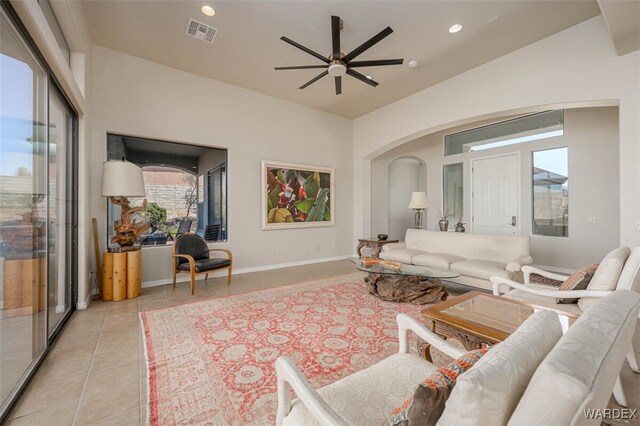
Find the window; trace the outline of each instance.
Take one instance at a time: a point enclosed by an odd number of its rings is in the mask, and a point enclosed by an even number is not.
[[[468,152],[472,152],[490,149],[563,135],[564,129],[563,110],[557,110],[534,114],[460,132],[445,136],[445,156]]]
[[[195,232],[209,240],[222,241],[227,240],[226,211],[226,150],[178,143],[109,134],[107,138],[108,160],[127,160],[141,167],[143,171],[147,204],[147,211],[141,216],[151,224],[151,229],[137,241],[144,247],[171,244],[177,235],[184,232]],[[120,216],[119,207],[108,202],[108,242],[114,234],[113,224]],[[131,199],[131,206],[142,205],[143,199]]]
[[[568,194],[569,190],[568,167],[568,147],[533,152],[533,168],[532,172],[533,180],[533,235],[568,237]]]
[[[463,179],[463,163],[456,163],[454,164],[448,164],[443,166],[443,206],[442,215],[448,219],[450,228],[454,227],[457,220],[463,218],[464,210],[463,200],[464,200],[463,192],[464,188]]]

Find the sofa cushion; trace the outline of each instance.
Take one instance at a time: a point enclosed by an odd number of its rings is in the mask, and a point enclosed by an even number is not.
[[[562,330],[556,312],[544,310],[533,314],[504,341],[495,346],[470,369],[459,377],[438,423],[444,425],[504,425],[516,407],[530,380],[539,365],[562,336]],[[531,416],[529,423],[536,418]]]
[[[318,393],[339,416],[349,425],[381,425],[388,419],[391,409],[401,404],[417,385],[436,370],[435,366],[422,358],[412,354],[401,354],[397,353],[366,369],[355,373],[317,390]],[[292,408],[290,412],[284,419],[283,424],[292,426],[307,425],[319,425],[303,404],[297,399],[292,402]]]
[[[589,290],[598,290],[611,291],[615,290],[625,263],[631,251],[628,247],[621,247],[610,251],[600,263],[591,280],[587,288]],[[581,298],[578,302],[579,307],[584,311],[598,301],[598,298]]]
[[[576,303],[557,305],[555,297],[549,297],[541,296],[524,291],[525,290],[513,289],[502,296],[504,297],[519,301],[538,307],[565,312],[571,316],[577,317],[581,315],[582,312]],[[533,289],[550,290],[549,286],[530,284],[525,285],[525,286]]]
[[[585,424],[584,410],[607,407],[614,384],[617,379],[627,351],[630,346],[640,306],[640,295],[624,290],[619,290],[602,299],[583,314],[572,326],[538,367],[508,424],[513,425],[530,424],[533,418],[537,424]]]
[[[487,352],[488,348],[481,348],[467,353],[434,372],[417,386],[411,397],[404,401],[401,406],[392,409],[387,425],[392,426],[398,425],[407,426],[431,426],[436,424],[444,409],[446,401],[455,385],[458,376],[470,368]]]
[[[460,260],[462,261],[455,262],[450,265],[450,271],[464,275],[489,280],[491,276],[499,276],[511,279],[513,279],[514,273],[505,270],[506,263],[502,263],[485,260]]]
[[[407,264],[412,264],[412,258],[417,255],[424,254],[425,252],[413,249],[395,249],[381,252],[379,257],[384,260],[396,261]]]
[[[564,291],[582,290],[586,289],[593,277],[593,275],[599,264],[593,264],[582,268],[572,274],[560,285],[559,290]],[[556,302],[562,304],[571,304],[577,302],[579,298],[561,298],[556,300]]]
[[[415,255],[412,260],[413,264],[416,265],[430,267],[447,271],[452,263],[459,261],[464,260],[462,257],[450,254],[434,253],[426,253],[424,254]]]

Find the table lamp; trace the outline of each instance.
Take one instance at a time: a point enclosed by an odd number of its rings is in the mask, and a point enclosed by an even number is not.
[[[102,196],[110,199],[113,204],[120,205],[121,211],[121,220],[114,223],[115,234],[110,243],[116,243],[122,246],[133,246],[140,235],[150,227],[149,223],[136,222],[131,215],[136,213],[146,211],[146,198],[143,202],[142,206],[130,208],[128,197],[145,197],[145,192],[144,181],[142,169],[134,164],[126,161],[108,161],[103,163],[102,190]]]
[[[422,210],[427,209],[427,200],[425,192],[412,192],[411,199],[408,208],[415,210],[414,225],[414,229],[422,229],[422,223],[423,215]]]

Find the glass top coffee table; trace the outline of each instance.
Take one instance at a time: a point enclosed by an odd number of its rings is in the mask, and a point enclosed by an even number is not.
[[[445,339],[453,339],[459,341],[468,351],[503,341],[523,323],[526,319],[540,308],[522,302],[477,291],[472,291],[462,295],[454,297],[445,302],[439,303],[425,309],[421,312],[431,323],[431,330]],[[576,320],[576,316],[563,312],[558,312],[564,332]],[[423,343],[421,347],[423,355],[427,360],[431,360],[429,344]]]
[[[426,267],[402,264],[401,269],[390,268],[380,264],[373,264],[367,267],[361,259],[351,259],[358,270],[369,273],[365,280],[368,287],[369,293],[387,301],[402,302],[417,304],[428,304],[446,300],[447,292],[440,279],[455,278],[460,275],[449,271],[444,271]]]

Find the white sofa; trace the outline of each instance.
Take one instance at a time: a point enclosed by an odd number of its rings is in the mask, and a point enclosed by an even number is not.
[[[496,345],[470,369],[459,377],[437,424],[476,425],[508,424],[513,425],[540,424],[599,424],[599,420],[589,421],[584,417],[584,409],[603,409],[607,407],[628,347],[631,343],[640,307],[640,294],[619,289],[590,307],[569,329],[563,337],[557,313],[543,309],[530,317],[502,343]],[[389,416],[391,409],[400,405],[411,393],[417,384],[437,368],[420,357],[408,353],[408,332],[411,331],[451,357],[458,357],[465,352],[443,340],[409,316],[401,313],[397,318],[399,330],[399,352],[373,366],[317,390],[313,388],[291,360],[283,356],[275,360],[278,383],[278,400],[277,425],[383,425]],[[299,398],[291,400],[291,388]]]
[[[461,275],[457,278],[446,280],[488,290],[492,289],[490,278],[496,276],[522,282],[522,266],[531,264],[533,260],[530,255],[530,240],[528,236],[491,235],[407,229],[404,243],[393,243],[384,245],[380,254],[381,259],[434,268],[440,270],[455,272]]]

